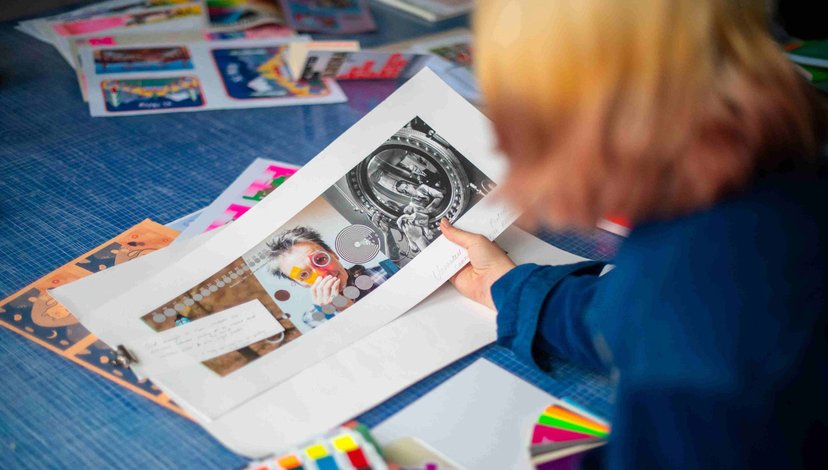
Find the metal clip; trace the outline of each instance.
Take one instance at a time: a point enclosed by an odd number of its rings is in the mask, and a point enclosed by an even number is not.
[[[122,345],[118,345],[115,352],[115,356],[113,362],[117,366],[126,368],[138,362],[137,358],[131,353]]]

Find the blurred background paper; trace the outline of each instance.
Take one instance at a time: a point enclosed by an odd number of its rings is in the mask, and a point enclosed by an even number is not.
[[[283,162],[261,158],[257,158],[244,172],[207,207],[197,216],[190,221],[176,240],[177,243],[223,226],[239,218],[258,202],[281,185],[284,181],[298,170],[297,166]]]
[[[495,469],[532,469],[527,448],[528,436],[538,412],[556,400],[553,396],[531,385],[485,359],[480,359],[429,393],[373,429],[375,436],[382,445],[410,436],[418,436],[428,444],[465,468],[478,470]]]

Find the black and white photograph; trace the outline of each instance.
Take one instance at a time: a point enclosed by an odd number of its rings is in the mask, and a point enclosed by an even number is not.
[[[380,241],[383,253],[400,267],[404,266],[440,235],[439,224],[442,217],[454,222],[494,188],[496,184],[419,117],[415,117],[374,151],[322,196],[353,224],[358,224],[372,228],[377,232],[370,240]]]

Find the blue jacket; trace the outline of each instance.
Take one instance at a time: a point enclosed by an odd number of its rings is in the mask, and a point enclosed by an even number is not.
[[[602,460],[606,467],[632,469],[669,468],[815,468],[828,469],[828,302],[828,179],[824,175],[791,173],[762,178],[748,191],[705,210],[673,220],[637,226],[618,251],[614,270],[600,277],[601,264],[590,262],[561,266],[520,265],[508,273],[491,288],[498,311],[498,342],[543,368],[552,355],[610,372],[617,386],[611,438]]]

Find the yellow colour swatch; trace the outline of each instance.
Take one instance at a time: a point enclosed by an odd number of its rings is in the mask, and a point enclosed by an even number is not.
[[[358,444],[354,440],[352,436],[344,434],[333,439],[333,443],[336,449],[342,452],[349,452],[359,448]]]
[[[328,455],[326,448],[321,444],[315,444],[310,446],[305,449],[306,454],[312,459],[317,460],[322,458]]]

